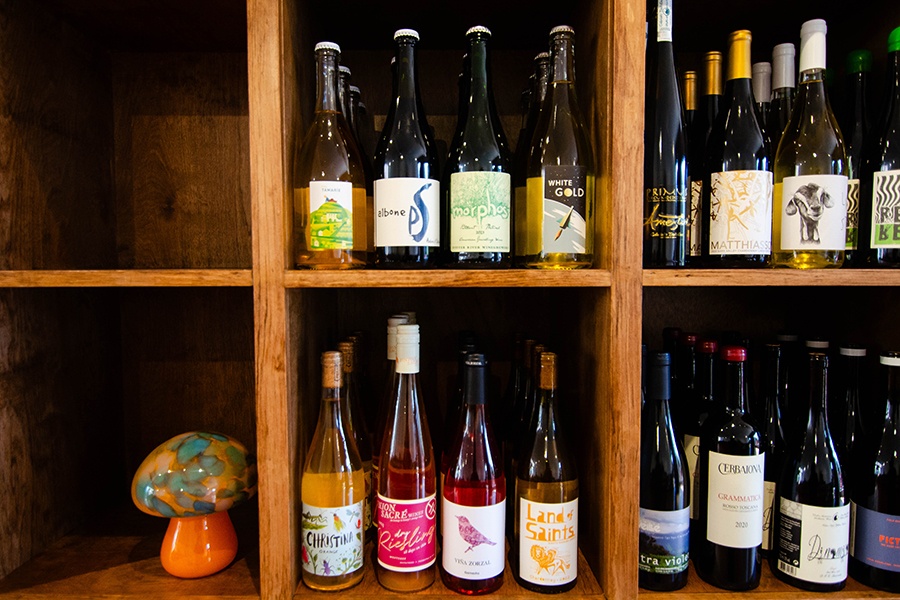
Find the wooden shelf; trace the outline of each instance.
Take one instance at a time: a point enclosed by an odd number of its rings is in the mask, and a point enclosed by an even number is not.
[[[372,270],[335,271],[286,271],[284,275],[285,287],[292,288],[310,287],[315,288],[337,287],[342,288],[418,288],[441,287],[488,287],[492,288],[515,287],[609,287],[611,282],[610,272],[606,270],[592,269],[550,271],[513,269],[507,270],[435,270],[395,271]]]
[[[640,589],[639,594],[640,600],[685,600],[701,598],[715,598],[719,600],[753,600],[753,598],[763,598],[777,600],[803,600],[826,597],[838,600],[845,600],[869,598],[883,598],[891,595],[886,592],[876,590],[849,578],[845,588],[838,592],[818,593],[801,590],[777,579],[770,570],[768,563],[764,563],[760,585],[754,590],[742,592],[734,592],[715,587],[703,581],[696,573],[691,562],[688,585],[684,588],[673,592],[657,592]]]
[[[806,271],[785,269],[702,269],[666,270],[659,269],[643,271],[643,285],[647,287],[727,287],[750,286],[893,286],[900,285],[900,270],[876,269],[823,269]]]
[[[243,270],[209,269],[184,269],[172,270],[30,270],[0,271],[0,288],[42,288],[79,287],[252,287],[252,273],[249,269]]]
[[[382,598],[405,598],[411,595],[392,592],[380,586],[375,575],[373,562],[369,560],[366,564],[364,577],[359,585],[338,594],[356,600]],[[578,565],[578,578],[575,586],[571,591],[551,596],[555,598],[603,598],[604,594],[594,575],[580,551],[579,550]],[[490,594],[489,598],[508,600],[544,598],[544,595],[529,591],[519,586],[513,576],[508,561],[504,574],[504,582],[500,589]],[[414,595],[429,597],[464,597],[447,589],[442,582],[439,572],[436,572],[435,583],[427,589]],[[334,593],[313,591],[301,582],[294,594],[294,599],[299,599],[315,597],[319,598],[334,597]],[[368,544],[365,556],[372,556],[372,545]],[[440,554],[435,568],[439,569]]]

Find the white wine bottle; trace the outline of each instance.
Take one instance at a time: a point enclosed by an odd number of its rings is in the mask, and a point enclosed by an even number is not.
[[[828,101],[825,81],[826,35],[827,27],[825,21],[818,19],[805,22],[801,29],[800,68],[801,75],[799,90],[791,118],[776,151],[771,265],[802,269],[839,267],[843,264],[846,239],[848,170],[844,141]]]

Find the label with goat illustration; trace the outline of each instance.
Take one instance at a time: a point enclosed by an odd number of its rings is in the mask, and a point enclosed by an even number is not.
[[[782,250],[829,251],[840,251],[845,249],[846,245],[848,178],[842,175],[804,175],[784,178],[781,190],[781,246]]]

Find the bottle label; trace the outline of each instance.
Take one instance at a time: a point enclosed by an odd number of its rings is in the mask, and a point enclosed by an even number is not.
[[[871,248],[900,248],[900,170],[890,170],[873,173],[873,196]]]
[[[659,511],[640,508],[639,526],[640,548],[639,567],[640,571],[663,575],[675,575],[688,569],[689,551],[689,531],[690,527],[689,508],[672,511]]]
[[[859,196],[859,179],[850,179],[848,182],[848,194],[846,240],[846,250],[856,250],[858,246]]]
[[[686,229],[688,223],[686,213],[686,196],[677,189],[668,189],[661,187],[645,188],[645,214],[648,214],[644,224],[649,228],[651,238],[664,239],[679,239],[685,237]]]
[[[348,506],[329,508],[316,507],[302,502],[302,517],[301,521],[302,537],[301,558],[304,571],[321,576],[338,576],[353,572],[363,567],[363,501]]]
[[[773,174],[768,171],[746,170],[711,173],[709,251],[711,255],[771,255]]]
[[[510,174],[489,171],[452,173],[450,177],[450,251],[455,252],[510,252],[511,233]]]
[[[658,0],[657,9],[657,42],[672,42],[672,0]]]
[[[536,199],[539,204],[543,206],[543,212],[541,216],[541,248],[528,254],[549,253],[569,253],[582,254],[587,253],[587,229],[586,212],[588,204],[587,191],[587,168],[582,166],[545,166],[543,170],[542,189],[536,190],[543,194],[543,199]]]
[[[689,218],[689,248],[690,256],[701,256],[702,217],[700,212],[702,197],[702,181],[695,181],[691,180],[691,198]]]
[[[851,508],[853,528],[851,533],[850,552],[851,556],[871,567],[893,572],[900,572],[900,516],[883,513],[871,510],[851,502]]]
[[[762,550],[767,551],[773,548],[773,531],[772,527],[774,523],[773,517],[776,483],[773,481],[764,481],[764,500]]]
[[[353,244],[352,183],[340,181],[310,181],[309,208],[309,247],[314,250],[351,249]]]
[[[781,248],[785,250],[828,251],[840,251],[845,249],[846,243],[848,177],[841,175],[804,175],[783,178],[781,216]]]
[[[493,505],[477,507],[458,505],[443,497],[442,506],[442,563],[444,570],[451,575],[468,580],[482,580],[494,577],[502,573],[505,565],[505,500]]]
[[[424,499],[406,500],[389,499],[378,493],[377,500],[378,536],[377,558],[380,565],[389,570],[399,572],[408,572],[419,571],[432,565],[436,559],[436,498],[433,494]]]
[[[780,527],[777,533],[778,569],[786,574],[801,580],[816,583],[837,583],[847,579],[850,529],[850,504],[839,507],[820,507],[797,503],[782,497],[779,499]]]
[[[699,456],[699,436],[688,435],[684,435],[684,446],[689,474],[691,490],[690,518],[695,520],[700,518],[699,507],[699,478],[697,474],[697,467]]]
[[[411,178],[399,178],[377,179],[374,184],[375,220],[375,242],[377,247],[400,246],[436,247],[440,245],[440,195],[439,182],[433,179]]]
[[[737,456],[710,451],[708,469],[708,490],[707,539],[713,543],[732,548],[751,548],[762,545],[762,535],[764,491],[764,453],[751,456]]]
[[[520,506],[519,531],[519,576],[524,580],[538,585],[551,586],[559,586],[573,581],[577,575],[577,559],[578,503],[577,499],[562,503],[537,503],[519,497]]]

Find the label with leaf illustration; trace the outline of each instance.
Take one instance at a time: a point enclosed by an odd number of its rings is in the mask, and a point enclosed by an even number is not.
[[[511,198],[510,185],[511,179],[508,173],[487,171],[451,173],[450,180],[450,249],[453,252],[509,252],[511,236]]]
[[[562,503],[537,503],[519,497],[520,506],[519,519],[519,576],[524,580],[538,585],[551,586],[563,585],[574,580],[577,575],[577,557],[578,499]]]
[[[378,526],[378,536],[377,559],[381,566],[392,571],[403,572],[419,571],[432,565],[436,559],[436,499],[434,494],[424,498],[410,500],[390,499],[378,493],[376,511]]]
[[[348,506],[323,508],[302,503],[301,527],[302,531],[302,546],[301,550],[302,566],[305,571],[319,576],[338,576],[353,572],[363,567],[363,501]]]

